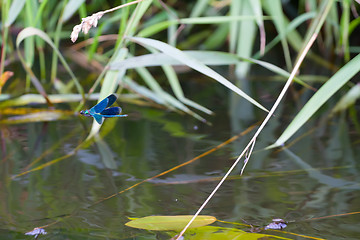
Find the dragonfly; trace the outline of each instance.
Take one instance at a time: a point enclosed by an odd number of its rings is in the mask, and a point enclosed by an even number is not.
[[[115,94],[112,94],[107,97],[94,106],[88,110],[82,110],[81,109],[80,114],[87,117],[93,117],[100,126],[103,122],[105,118],[120,117],[125,117],[129,116],[127,114],[121,115],[120,114],[122,111],[121,107],[110,107],[116,100],[117,98]]]

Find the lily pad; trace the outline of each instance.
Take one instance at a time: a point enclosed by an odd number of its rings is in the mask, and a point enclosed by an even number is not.
[[[130,227],[149,230],[166,231],[174,230],[175,231],[180,231],[186,226],[193,216],[191,215],[180,215],[178,216],[149,216],[141,218],[136,219],[126,223],[125,225]],[[195,228],[203,226],[208,225],[216,221],[216,218],[212,216],[207,216],[198,216],[192,223],[189,228]]]

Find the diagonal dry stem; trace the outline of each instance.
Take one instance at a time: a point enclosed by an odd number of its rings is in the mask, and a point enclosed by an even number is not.
[[[176,240],[180,239],[187,229],[204,208],[220,187],[222,184],[233,170],[250,147],[252,149],[258,136],[276,110],[280,102],[284,96],[298,71],[300,66],[312,45],[317,37],[317,33],[314,33],[305,47],[297,62],[292,71],[290,76],[278,97],[276,101],[257,131],[256,132],[253,137],[231,167],[211,193],[198,210],[193,217],[185,227],[176,238]],[[242,174],[245,168],[248,161],[245,161],[241,173]],[[252,151],[250,150],[249,156],[247,156],[247,160],[249,159]]]

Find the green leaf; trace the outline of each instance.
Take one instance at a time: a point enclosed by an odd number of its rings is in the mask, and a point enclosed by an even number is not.
[[[321,106],[332,96],[345,84],[357,73],[360,71],[360,54],[359,54],[344,66],[329,79],[311,98],[305,105],[285,130],[276,142],[272,145],[267,148],[270,148],[280,146],[284,144],[288,139],[307,122]]]
[[[161,51],[165,54],[200,72],[214,79],[236,93],[246,99],[253,104],[263,110],[267,112],[267,109],[250,97],[229,81],[219,74],[194,58],[188,55],[182,51],[160,41],[155,40],[146,38],[133,37],[129,37],[130,40],[137,43],[149,46],[150,47],[155,48]]]
[[[176,216],[150,216],[136,219],[126,223],[125,226],[136,228],[150,230],[156,230],[160,231],[169,230],[180,231],[186,226],[193,216],[191,215],[180,215]],[[208,225],[216,221],[216,218],[212,216],[198,216],[192,223],[189,228],[194,228],[203,226]]]

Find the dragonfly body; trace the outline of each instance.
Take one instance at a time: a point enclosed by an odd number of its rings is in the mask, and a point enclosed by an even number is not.
[[[120,114],[122,110],[120,107],[109,107],[116,101],[117,97],[113,94],[112,94],[107,97],[101,101],[89,110],[83,110],[79,112],[84,116],[91,117],[93,117],[99,124],[103,124],[104,118],[121,117],[127,117],[127,114],[121,115]]]

